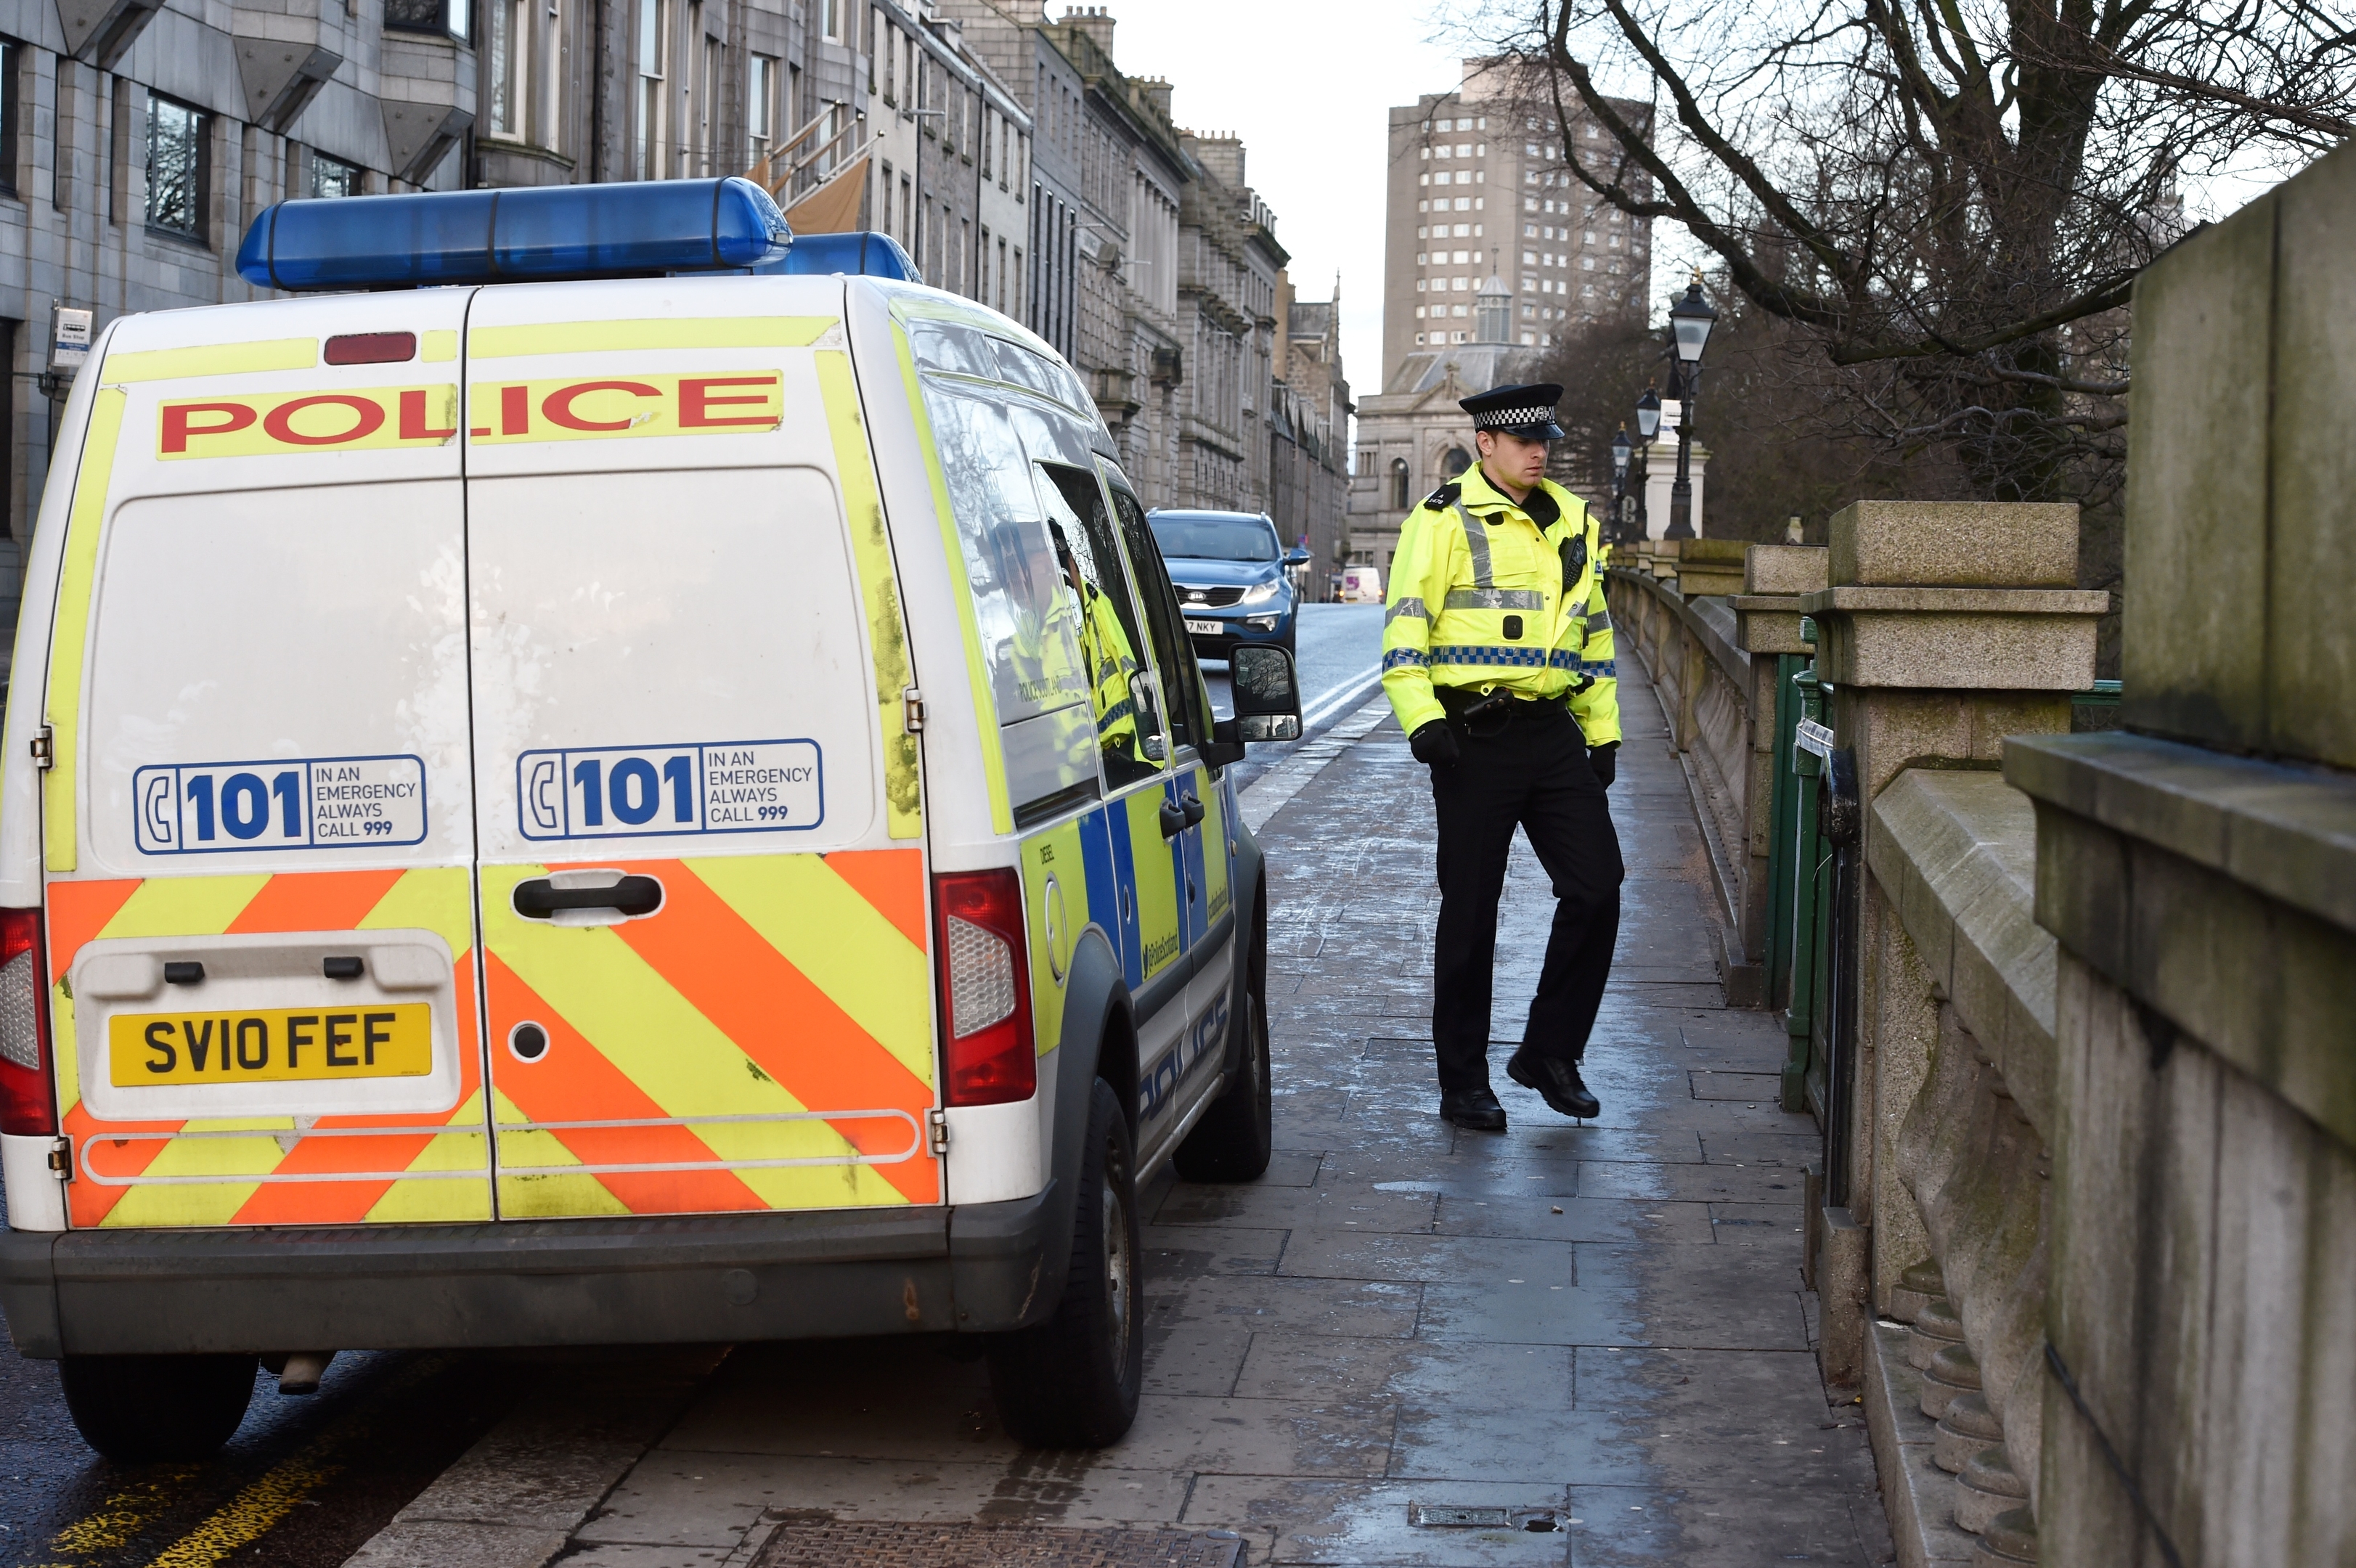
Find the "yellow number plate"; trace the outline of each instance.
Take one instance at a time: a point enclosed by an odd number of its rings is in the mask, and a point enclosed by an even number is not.
[[[344,1009],[262,1009],[230,1013],[116,1015],[109,1022],[111,1083],[119,1087],[155,1084],[233,1083],[279,1081],[421,1076],[432,1072],[431,1008],[425,1003]]]

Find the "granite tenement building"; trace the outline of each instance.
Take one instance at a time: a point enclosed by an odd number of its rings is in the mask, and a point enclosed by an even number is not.
[[[1334,339],[1316,351],[1313,394],[1303,400],[1283,301],[1291,297],[1273,212],[1246,180],[1246,147],[1237,138],[1179,129],[1173,118],[1171,81],[1127,76],[1114,62],[1115,19],[1100,5],[1069,8],[1052,20],[1042,0],[940,0],[970,53],[1007,83],[1033,123],[1030,287],[1023,320],[1059,347],[1087,379],[1130,474],[1151,504],[1268,511],[1290,538],[1340,538],[1349,401]]]
[[[6,355],[0,630],[13,624],[17,560],[46,483],[56,407],[71,375],[51,373],[55,311],[89,311],[97,330],[118,314],[247,300],[233,252],[255,213],[280,199],[751,173],[772,187],[800,232],[882,229],[908,248],[927,281],[1004,310],[1055,342],[1087,379],[1149,502],[1267,508],[1286,348],[1278,303],[1284,258],[1266,207],[1243,182],[1241,144],[1184,133],[1172,123],[1169,82],[1130,79],[1112,65],[1113,20],[1098,5],[1051,19],[1038,0],[0,0],[0,353]],[[1339,496],[1346,398],[1310,421],[1326,483],[1301,493]]]

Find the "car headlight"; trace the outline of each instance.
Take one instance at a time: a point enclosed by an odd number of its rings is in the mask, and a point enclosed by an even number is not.
[[[1241,604],[1253,604],[1264,603],[1276,597],[1281,592],[1283,585],[1281,579],[1266,581],[1248,589],[1237,602]]]

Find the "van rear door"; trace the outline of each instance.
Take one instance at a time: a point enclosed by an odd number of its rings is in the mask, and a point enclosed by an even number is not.
[[[506,1218],[791,1210],[940,1202],[926,882],[913,745],[905,741],[901,694],[913,678],[842,325],[840,280],[723,280],[491,289],[477,296],[466,349],[474,724],[482,862],[480,892],[499,1213]]]
[[[310,1224],[488,1219],[491,1200],[473,972],[471,767],[466,718],[463,495],[456,427],[457,341],[467,295],[452,289],[128,317],[88,372],[97,386],[80,453],[61,452],[51,482],[75,486],[46,671],[19,671],[19,695],[42,700],[55,762],[43,779],[43,856],[57,1087],[72,1161],[68,1215],[74,1227]]]

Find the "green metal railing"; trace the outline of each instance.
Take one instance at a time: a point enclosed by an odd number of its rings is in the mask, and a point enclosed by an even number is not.
[[[1773,980],[1782,994],[1787,1036],[1787,1058],[1782,1072],[1781,1104],[1788,1111],[1807,1110],[1812,1095],[1819,1111],[1827,1104],[1825,1067],[1828,1053],[1818,999],[1828,992],[1834,911],[1831,882],[1835,870],[1832,853],[1820,830],[1819,800],[1831,734],[1824,725],[1824,688],[1813,667],[1794,656],[1794,670],[1779,684],[1779,709],[1790,714],[1778,752],[1778,784],[1789,777],[1779,836],[1787,845],[1788,880],[1778,886],[1778,915],[1770,936],[1778,958]]]
[[[1809,656],[1781,655],[1777,661],[1774,765],[1771,791],[1770,914],[1762,944],[1770,1008],[1782,1009],[1787,1034],[1787,1056],[1781,1072],[1780,1099],[1783,1109],[1828,1115],[1836,1099],[1831,1063],[1835,1050],[1836,923],[1840,864],[1821,827],[1820,801],[1835,740],[1826,717],[1832,688],[1821,681]],[[2072,698],[2072,729],[2081,731],[2115,727],[2121,683],[2105,679]],[[1813,648],[1817,641],[1814,622],[1803,617],[1800,639]]]

